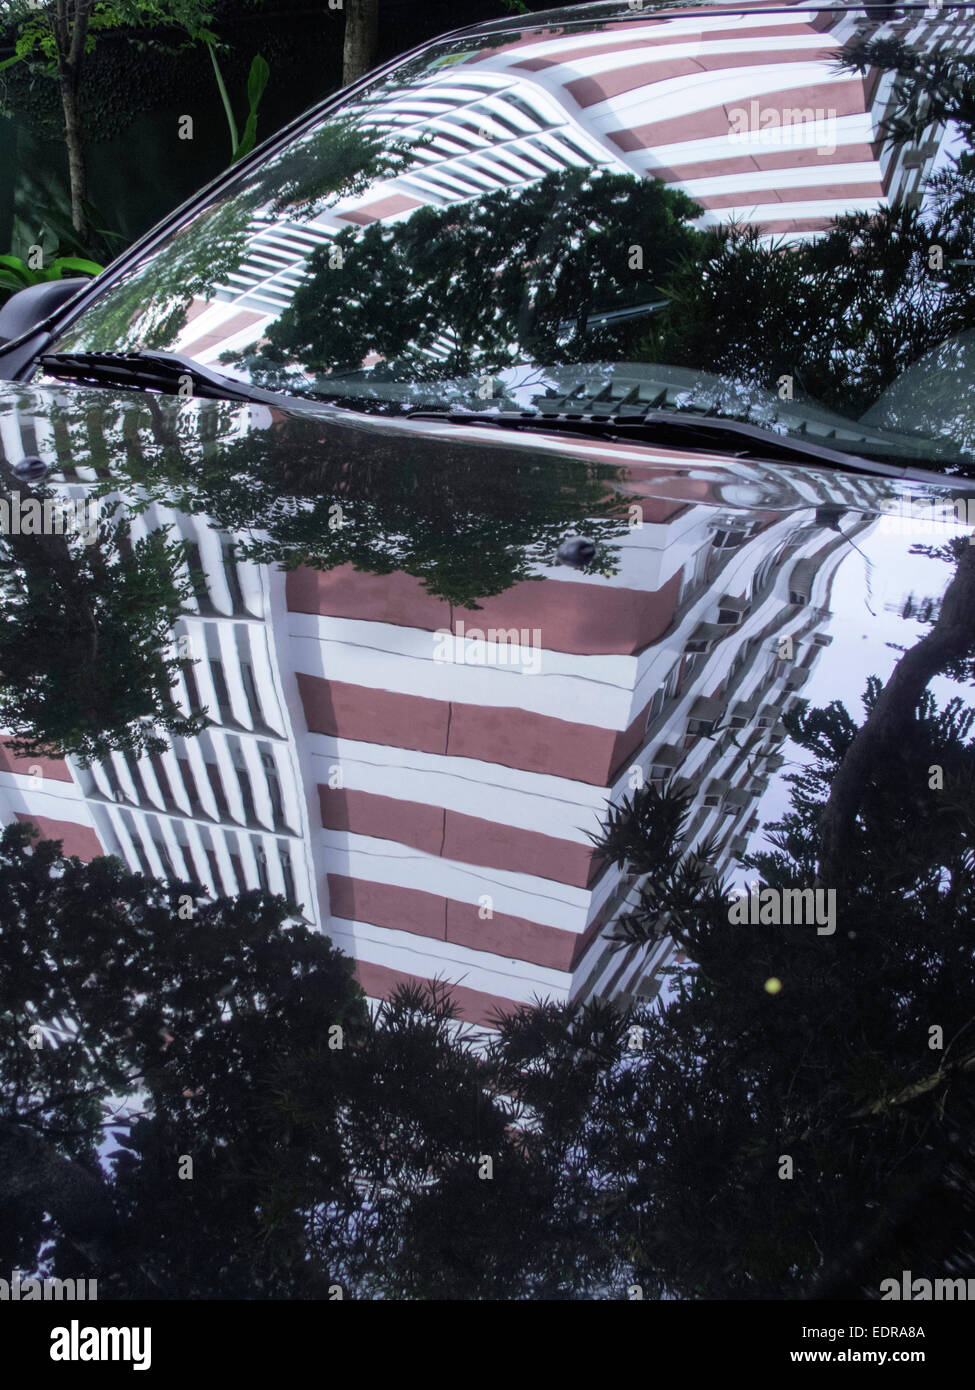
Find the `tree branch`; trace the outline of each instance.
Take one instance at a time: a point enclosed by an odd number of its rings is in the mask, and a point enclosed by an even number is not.
[[[829,884],[836,877],[838,866],[853,830],[863,789],[873,771],[910,735],[921,697],[932,678],[953,662],[975,651],[975,545],[965,548],[943,599],[938,619],[929,633],[900,658],[864,724],[859,729],[837,769],[820,820],[820,849],[818,882]]]

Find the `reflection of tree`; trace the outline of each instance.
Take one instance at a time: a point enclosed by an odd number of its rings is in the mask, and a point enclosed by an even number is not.
[[[556,549],[569,531],[581,529],[599,545],[589,569],[596,572],[611,565],[606,543],[625,530],[617,502],[600,471],[579,460],[550,461],[540,470],[526,458],[501,462],[493,451],[445,445],[435,450],[428,441],[414,453],[388,440],[354,463],[322,452],[310,467],[299,433],[288,449],[274,454],[272,474],[263,487],[266,510],[251,510],[246,524],[262,526],[267,538],[242,541],[242,556],[292,569],[301,563],[326,570],[345,563],[378,575],[401,571],[421,580],[432,594],[468,608],[530,576],[536,564],[554,562]],[[220,457],[220,473],[231,482],[231,493],[220,495],[220,480],[211,473],[208,485],[215,520],[239,530],[246,517],[226,510],[242,474],[256,482],[267,459],[266,441],[255,437],[230,446]]]
[[[224,285],[245,259],[256,230],[252,220],[266,210],[298,220],[314,217],[341,197],[361,193],[373,181],[396,172],[407,158],[407,150],[345,120],[332,120],[292,143],[257,172],[244,174],[224,194],[177,231],[158,251],[140,262],[119,281],[107,287],[59,343],[59,350],[166,350],[174,347],[186,323],[187,311],[194,297],[211,298],[216,286]]]
[[[975,1044],[970,980],[975,914],[974,711],[956,696],[940,708],[926,686],[939,671],[970,675],[975,635],[971,620],[971,566],[966,549],[930,634],[903,655],[886,685],[871,679],[865,698],[867,718],[860,728],[839,702],[790,717],[790,733],[813,761],[793,777],[792,806],[769,836],[772,848],[744,861],[772,889],[835,891],[835,934],[820,937],[814,925],[744,925],[731,922],[725,886],[700,872],[700,849],[681,842],[688,806],[683,796],[643,792],[606,827],[605,850],[617,862],[651,876],[638,905],[618,927],[620,940],[652,942],[661,928],[672,933],[695,962],[669,1009],[650,1018],[633,1074],[617,1077],[605,1103],[640,1107],[641,1133],[628,1139],[613,1123],[610,1170],[620,1180],[637,1168],[628,1215],[632,1223],[638,1281],[680,1297],[878,1296],[881,1280],[907,1267],[928,1277],[975,1272]],[[793,1163],[793,1180],[781,1181],[781,1155]],[[681,1200],[689,1189],[709,1200]]]
[[[560,1293],[607,1266],[604,1242],[576,1210],[591,1183],[583,1165],[567,1181],[559,1136],[528,1146],[482,1059],[457,1035],[443,991],[405,988],[372,1019],[352,978],[352,965],[322,935],[290,924],[284,900],[255,892],[203,903],[193,885],[149,881],[110,858],[84,864],[63,857],[56,842],[28,842],[28,828],[13,825],[0,836],[0,1257],[6,1267],[97,1279],[99,1298],[333,1298],[334,1285],[367,1296],[521,1297]],[[477,1177],[480,1155],[494,1155],[493,1185]],[[581,1060],[579,1082],[593,1075],[592,1061]],[[193,1159],[192,1182],[180,1166],[184,1155]]]
[[[197,891],[129,876],[117,861],[65,862],[48,841],[28,853],[25,827],[9,827],[0,841],[0,1153],[6,1178],[0,1201],[0,1246],[11,1266],[96,1276],[104,1296],[326,1297],[333,1282],[367,1297],[479,1299],[621,1297],[636,1283],[648,1298],[878,1297],[881,1281],[908,1269],[921,1278],[975,1277],[975,1050],[970,979],[975,915],[975,711],[922,690],[897,756],[877,756],[856,789],[856,816],[831,865],[836,929],[731,923],[728,900],[682,840],[687,804],[678,793],[641,795],[609,829],[606,852],[651,880],[619,934],[634,942],[654,938],[663,918],[693,960],[664,1010],[542,1005],[510,1014],[480,1057],[454,1031],[442,990],[405,989],[370,1020],[343,962],[319,935],[283,927],[287,906],[258,893],[181,910]],[[804,890],[816,882],[823,810],[883,697],[872,680],[862,728],[839,702],[793,716],[790,732],[811,759],[793,778],[791,805],[770,836],[771,849],[745,861],[770,888]],[[71,1045],[28,1052],[24,1041],[33,1026],[75,1034]],[[120,1142],[111,1171],[99,1171],[93,1151],[106,1127]],[[947,672],[971,677],[972,642],[943,652]],[[195,1156],[193,1191],[173,1173],[174,1153]],[[106,1122],[113,1097],[129,1097],[129,1110]],[[342,1024],[342,1047],[331,1048],[332,1024]]]
[[[333,118],[295,142],[269,163],[262,186],[261,202],[267,189],[273,187],[272,213],[297,218],[312,218],[340,199],[360,196],[377,180],[394,176],[405,167],[417,145],[389,138],[373,130],[357,127],[349,118]]]
[[[640,359],[700,368],[773,386],[782,373],[793,375],[799,392],[851,416],[858,416],[917,359],[953,335],[975,326],[975,304],[971,292],[971,270],[951,262],[975,256],[975,179],[958,174],[932,216],[906,206],[841,217],[821,239],[796,246],[762,244],[760,229],[720,228],[710,233],[710,251],[699,260],[689,261],[663,286],[670,302],[639,351]],[[929,269],[929,249],[934,242],[943,247],[944,269]]]
[[[662,286],[669,302],[640,348],[640,359],[717,371],[772,386],[782,373],[794,376],[796,392],[857,417],[912,364],[950,338],[975,327],[972,267],[958,262],[975,260],[975,169],[970,148],[931,181],[926,209],[903,205],[839,217],[821,238],[796,245],[762,244],[760,228],[713,228],[702,243],[701,255],[689,258]],[[956,55],[920,55],[898,41],[858,43],[842,57],[841,65],[861,73],[874,65],[899,72],[900,104],[884,132],[895,144],[920,137],[932,121],[954,119],[970,147],[975,137],[975,61]],[[895,428],[910,429],[909,410],[900,414]]]
[[[104,350],[131,351],[147,348],[164,350],[172,346],[185,325],[187,311],[194,296],[210,296],[214,287],[237,269],[246,251],[248,226],[253,209],[250,199],[241,198],[208,207],[193,219],[154,256],[106,288],[58,344],[59,350]]]
[[[591,572],[606,572],[612,565],[611,539],[625,532],[624,507],[614,490],[619,470],[582,459],[549,455],[543,468],[531,453],[371,429],[364,439],[358,426],[298,417],[236,439],[227,437],[236,409],[217,402],[199,402],[199,414],[152,397],[130,408],[118,422],[112,409],[104,413],[105,434],[93,450],[100,426],[80,409],[98,399],[85,392],[77,410],[61,417],[72,439],[72,466],[96,465],[106,449],[112,457],[112,474],[104,490],[122,493],[133,511],[153,501],[198,513],[236,536],[239,557],[292,568],[304,563],[324,570],[345,564],[380,575],[401,571],[420,579],[432,594],[468,607],[531,576],[537,564],[551,563],[565,534],[579,529],[598,543]]]
[[[0,836],[0,1153],[5,1178],[0,1199],[0,1247],[3,1259],[28,1271],[50,1261],[56,1273],[99,1278],[99,1292],[160,1297],[294,1295],[327,1297],[328,1269],[293,1258],[314,1223],[315,1202],[341,1198],[349,1165],[338,1143],[339,1066],[352,1053],[367,1016],[348,961],[323,937],[291,923],[285,901],[256,892],[205,903],[193,884],[161,884],[129,873],[117,859],[100,858],[87,865],[63,857],[56,841],[29,842],[29,827],[11,825]],[[303,1067],[312,1087],[297,1103],[285,1078],[290,1067]],[[313,1152],[303,1110],[313,1092],[319,1099]],[[179,1181],[176,1155],[192,1155],[195,1182]],[[343,1027],[345,1053],[328,1050],[330,1025]],[[111,1173],[100,1168],[96,1153],[112,1138]]]
[[[866,76],[871,69],[896,73],[897,79],[892,91],[893,111],[882,123],[882,135],[894,146],[923,141],[925,134],[932,126],[955,122],[965,134],[968,150],[958,156],[962,170],[969,171],[973,166],[972,142],[975,131],[975,57],[949,45],[929,52],[921,52],[899,37],[872,38],[862,34],[837,56],[836,63],[839,69]]]
[[[244,355],[257,381],[275,386],[287,362],[296,361],[311,374],[360,369],[368,354],[378,353],[388,364],[377,373],[411,381],[435,373],[443,377],[495,370],[521,361],[562,362],[626,355],[626,345],[636,339],[640,316],[614,324],[597,324],[596,315],[658,301],[657,279],[695,245],[696,234],[686,222],[698,210],[686,196],[653,179],[579,169],[550,174],[529,186],[439,208],[423,207],[396,224],[375,223],[363,232],[349,229],[309,258],[308,276],[283,314],[267,331],[268,346],[258,355]],[[443,359],[431,358],[430,352],[445,335],[450,341]],[[640,247],[641,269],[630,268],[632,247]]]
[[[868,718],[848,748],[832,781],[820,824],[821,852],[820,873],[825,882],[835,881],[857,820],[863,788],[871,782],[875,769],[895,767],[903,760],[916,766],[918,747],[923,731],[917,715],[926,688],[935,675],[971,658],[975,651],[975,551],[965,539],[957,548],[957,567],[941,603],[938,618],[925,638],[903,654],[887,684],[873,690]],[[916,835],[914,817],[902,827],[904,835]]]
[[[177,575],[184,548],[159,530],[132,543],[128,523],[105,514],[98,520],[97,536],[90,545],[58,534],[5,534],[0,540],[0,587],[5,605],[0,632],[0,717],[16,751],[32,756],[72,754],[87,761],[119,748],[139,753],[165,747],[160,728],[188,735],[199,730],[200,719],[184,717],[172,701],[172,690],[184,661],[165,655],[173,625],[191,590]]]

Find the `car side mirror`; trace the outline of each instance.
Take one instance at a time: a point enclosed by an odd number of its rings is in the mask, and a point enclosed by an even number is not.
[[[0,308],[0,346],[32,330],[91,280],[84,277],[68,277],[42,282],[25,288],[14,293]]]

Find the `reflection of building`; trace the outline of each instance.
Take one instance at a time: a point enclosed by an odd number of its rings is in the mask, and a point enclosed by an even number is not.
[[[825,631],[834,574],[847,552],[847,540],[828,529],[814,514],[771,521],[719,513],[703,514],[696,510],[683,520],[697,545],[684,570],[675,630],[651,653],[649,689],[657,685],[646,713],[645,741],[613,788],[612,800],[617,803],[635,781],[682,785],[693,794],[686,842],[689,847],[714,838],[719,848],[712,862],[718,872],[730,871],[741,854],[760,845],[758,809],[784,761],[782,715],[799,697],[815,662],[832,639]],[[643,947],[616,951],[596,928],[637,903],[639,879],[622,873],[588,929],[593,944],[578,962],[572,988],[576,996],[653,996],[658,986],[657,972],[672,953],[666,938],[652,954]],[[871,523],[850,515],[844,527],[845,535],[855,535]]]
[[[254,217],[244,258],[209,301],[195,300],[177,349],[210,364],[253,343],[290,302],[310,252],[350,226],[399,221],[423,206],[438,207],[525,186],[550,174],[583,168],[656,178],[686,192],[703,208],[702,226],[734,222],[759,226],[767,235],[797,240],[819,234],[839,215],[869,211],[902,198],[919,200],[921,184],[939,161],[947,131],[933,126],[923,146],[892,149],[880,136],[881,123],[891,114],[896,75],[872,70],[864,76],[836,71],[835,59],[864,23],[863,12],[789,12],[759,8],[747,15],[640,16],[591,32],[530,29],[507,41],[470,39],[470,48],[399,84],[394,73],[346,109],[364,127],[413,146],[409,167],[310,218]],[[975,46],[975,19],[948,12],[934,20],[906,16],[884,24],[882,31],[931,52],[948,43],[967,52]],[[733,112],[748,122],[747,132],[738,131]]]
[[[717,832],[722,867],[742,853],[781,755],[783,710],[800,694],[827,635],[820,631],[846,541],[831,529],[844,499],[854,515],[873,508],[883,488],[870,480],[768,467],[763,479],[786,478],[792,500],[779,508],[732,458],[708,470],[700,456],[562,438],[560,452],[624,465],[642,524],[620,541],[619,568],[608,577],[553,567],[485,602],[479,611],[453,610],[404,573],[375,574],[349,568],[284,575],[240,560],[204,517],[152,508],[134,529],[170,523],[193,546],[206,582],[177,632],[197,664],[178,692],[183,710],[208,708],[212,723],[203,735],[138,761],[118,754],[89,770],[7,758],[0,782],[5,815],[29,816],[80,854],[107,848],[151,875],[198,878],[211,893],[261,886],[296,896],[306,915],[356,957],[365,988],[378,997],[403,978],[448,977],[467,1016],[483,1020],[494,1006],[532,998],[651,993],[666,952],[612,952],[604,935],[637,886],[593,857],[592,840],[607,811],[641,781],[686,780],[694,789],[693,839]],[[306,220],[254,219],[244,257],[211,301],[195,300],[175,349],[206,363],[254,344],[291,300],[308,254],[340,232],[536,183],[548,173],[589,168],[663,179],[701,203],[705,225],[734,218],[795,238],[820,232],[833,217],[913,192],[938,155],[941,132],[919,151],[882,152],[875,136],[890,107],[892,80],[837,73],[831,61],[855,31],[852,16],[759,8],[746,15],[640,16],[591,32],[519,29],[516,38],[471,45],[405,80],[391,74],[348,109],[365,128],[409,137],[415,152],[410,167]],[[706,381],[689,394],[678,369],[627,366],[592,400],[624,404],[619,381],[645,409],[713,410]],[[747,147],[733,141],[729,107],[824,112],[822,142]],[[853,444],[872,431],[810,407],[781,406],[768,388],[776,423],[790,419],[805,441]],[[467,642],[463,661],[438,661],[436,634],[461,620],[481,631],[530,633],[532,660],[514,659],[508,641]],[[56,458],[63,447],[45,422],[3,420],[5,452]],[[924,21],[924,44],[966,35],[972,21]]]
[[[198,738],[173,737],[166,752],[140,758],[117,752],[88,769],[61,761],[19,758],[1,748],[6,818],[34,819],[46,836],[64,839],[66,851],[88,858],[102,850],[117,853],[134,869],[152,876],[194,878],[214,893],[261,887],[306,903],[310,921],[317,922],[317,898],[306,855],[307,835],[298,763],[288,714],[280,689],[268,607],[268,576],[260,567],[236,563],[229,540],[196,518],[154,506],[145,517],[132,517],[133,540],[156,526],[168,526],[190,543],[190,562],[206,576],[192,604],[196,612],[180,622],[176,636],[196,664],[174,693],[184,713],[206,707],[212,723]]]
[[[780,716],[809,673],[833,575],[846,543],[814,522],[667,503],[644,504],[644,525],[624,542],[620,571],[608,581],[551,570],[543,587],[527,584],[485,604],[476,619],[482,628],[540,627],[543,647],[540,678],[481,668],[462,672],[432,665],[428,635],[446,617],[414,581],[390,582],[356,575],[299,573],[289,584],[289,606],[306,612],[297,629],[320,642],[298,658],[305,713],[318,766],[342,765],[345,793],[322,791],[326,855],[342,868],[329,874],[331,931],[358,959],[366,988],[381,994],[403,974],[462,977],[474,1013],[508,997],[653,991],[645,982],[667,953],[616,953],[603,934],[635,884],[593,857],[588,835],[597,830],[607,803],[628,795],[638,766],[644,778],[689,777],[696,787],[694,836],[721,827],[722,860],[740,850],[744,829],[766,787],[783,737]],[[379,641],[398,654],[384,659],[381,690],[368,683]],[[795,642],[795,661],[778,661],[774,648],[788,634]],[[737,740],[706,737],[716,724],[730,724]],[[486,895],[494,914],[488,922],[479,916]],[[341,669],[341,688],[323,675]]]
[[[933,173],[944,167],[946,154],[953,148],[950,134],[944,123],[934,123],[928,131],[923,144],[907,143],[894,148],[886,141],[875,145],[886,201],[920,205],[924,181]],[[962,9],[942,10],[940,5],[933,5],[925,14],[904,12],[884,18],[882,32],[884,38],[898,38],[923,54],[935,54],[950,49],[966,54],[975,53],[975,16]],[[897,73],[872,71],[867,77],[865,91],[869,99],[870,118],[875,132],[891,117],[896,106]],[[828,23],[830,36],[840,45],[847,46],[864,26],[864,13],[853,10],[820,17],[820,23]]]
[[[300,570],[290,575],[234,560],[229,539],[192,517],[154,507],[133,529],[172,523],[191,544],[205,579],[193,614],[177,625],[197,665],[178,693],[183,709],[208,707],[213,724],[196,740],[173,739],[166,754],[138,759],[116,754],[90,770],[5,757],[0,783],[5,816],[29,818],[87,858],[101,847],[146,873],[199,879],[212,893],[261,886],[295,895],[305,915],[355,958],[366,992],[381,997],[400,979],[446,977],[466,1017],[483,1021],[495,1007],[543,996],[650,993],[668,943],[653,954],[611,952],[603,936],[635,885],[597,860],[590,837],[637,779],[686,778],[695,787],[694,838],[717,828],[723,865],[742,852],[763,792],[781,757],[781,714],[808,677],[844,540],[831,529],[845,500],[851,508],[843,529],[857,533],[857,513],[877,507],[876,480],[770,466],[758,471],[730,460],[718,471],[689,456],[608,443],[561,441],[556,447],[622,466],[642,523],[620,539],[617,572],[604,577],[555,566],[470,610],[452,610],[406,574]],[[538,632],[539,650],[519,662],[497,633],[474,664],[437,661],[437,630],[455,631],[459,617],[468,629]],[[23,417],[19,424],[40,456],[53,460],[64,447],[42,421]],[[795,642],[792,660],[777,655],[786,636]],[[793,511],[768,490],[780,483]]]

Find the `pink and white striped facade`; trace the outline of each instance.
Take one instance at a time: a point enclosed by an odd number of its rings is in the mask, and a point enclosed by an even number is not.
[[[483,1024],[494,1010],[546,997],[653,995],[671,951],[614,951],[604,931],[633,897],[636,881],[598,859],[591,844],[608,811],[642,782],[681,777],[695,792],[692,838],[718,833],[722,868],[742,853],[782,758],[782,715],[827,649],[833,576],[850,546],[814,516],[820,505],[848,507],[848,536],[874,525],[887,485],[870,478],[713,459],[667,450],[539,437],[503,448],[531,448],[543,467],[547,450],[576,450],[626,469],[634,522],[620,538],[611,575],[548,566],[474,610],[452,608],[406,574],[378,575],[349,569],[282,571],[232,559],[230,541],[204,518],[155,505],[132,520],[134,536],[170,524],[194,547],[207,584],[173,634],[187,638],[196,665],[175,693],[183,710],[207,706],[210,726],[196,739],[172,738],[164,754],[138,758],[118,753],[88,768],[0,753],[0,806],[4,819],[29,819],[83,858],[108,851],[149,875],[197,879],[210,894],[262,887],[294,897],[306,918],[356,959],[364,990],[379,998],[404,979],[447,978],[464,1018]],[[64,388],[24,388],[19,409],[0,407],[0,429],[9,456],[30,442],[72,496],[90,487],[42,410]],[[283,427],[263,406],[234,410],[241,429]],[[459,619],[467,631],[451,662],[438,659],[438,631],[456,632]],[[510,629],[529,631],[538,650],[512,655]],[[184,431],[208,402],[172,403]],[[477,665],[466,660],[476,628],[487,633]],[[794,638],[794,661],[776,655],[784,636]],[[735,730],[733,740],[707,737],[715,723]]]
[[[348,113],[368,129],[399,138],[431,137],[404,171],[336,202],[312,219],[254,218],[242,262],[208,301],[195,300],[176,349],[208,365],[253,343],[291,300],[309,252],[350,226],[400,221],[422,206],[442,206],[521,186],[574,167],[656,178],[683,191],[704,209],[698,226],[732,223],[757,226],[771,239],[793,242],[820,234],[834,218],[920,197],[922,185],[941,159],[946,131],[935,126],[922,147],[884,145],[879,128],[890,112],[895,75],[872,70],[863,76],[835,71],[835,58],[855,38],[863,13],[756,5],[729,14],[640,14],[589,32],[541,25],[486,46],[472,37],[469,53],[432,54],[428,71],[399,86],[392,77],[348,106]],[[948,12],[930,19],[919,13],[885,22],[884,33],[902,38],[921,51],[935,51],[946,42],[966,52],[975,51],[975,16]],[[762,131],[736,135],[734,112],[824,112],[768,144]]]

